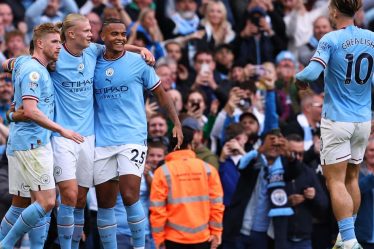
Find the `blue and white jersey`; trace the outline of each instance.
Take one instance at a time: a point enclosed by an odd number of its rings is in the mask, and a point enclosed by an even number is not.
[[[32,57],[29,55],[23,55],[16,58],[14,63],[14,67],[12,71],[12,79],[13,89],[14,87],[14,83],[16,79],[16,75],[19,73],[21,66],[25,62],[29,60],[31,60]],[[6,153],[8,155],[13,155],[13,151],[12,146],[11,139],[13,131],[14,122],[11,122],[9,125],[9,134],[7,142]],[[12,105],[15,104],[14,100]]]
[[[371,120],[371,84],[373,75],[374,37],[374,33],[357,27],[352,25],[342,29],[328,33],[320,40],[316,52],[311,60],[319,62],[326,68],[324,76],[325,88],[325,93],[322,117],[335,121],[346,122],[363,122]]]
[[[73,130],[84,136],[89,136],[94,134],[94,121],[93,98],[93,80],[95,67],[97,58],[103,48],[102,45],[91,43],[89,47],[83,50],[82,55],[76,56],[70,53],[65,46],[62,46],[56,66],[56,70],[51,73],[56,94],[55,99],[56,110],[54,120],[57,123],[68,129]],[[52,135],[60,136],[57,132]]]
[[[96,147],[109,146],[128,144],[136,144],[145,145],[147,137],[147,122],[145,113],[143,89],[154,90],[160,84],[160,80],[152,67],[146,64],[139,54],[126,51],[123,56],[115,60],[107,60],[103,58],[103,53],[99,58],[96,65],[94,80],[95,102],[95,125]]]
[[[24,99],[32,99],[38,102],[36,107],[50,119],[53,120],[54,112],[54,90],[52,80],[48,71],[40,62],[33,58],[34,59],[24,61],[20,67],[15,66],[14,76],[14,82],[13,82],[15,90],[14,96],[15,108],[18,109],[22,104]],[[11,149],[15,151],[22,150],[30,150],[49,143],[51,134],[50,130],[44,128],[33,122],[17,122],[11,127],[12,129],[10,136],[11,142]]]

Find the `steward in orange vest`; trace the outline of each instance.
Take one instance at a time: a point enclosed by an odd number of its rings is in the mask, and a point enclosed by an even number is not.
[[[220,244],[222,231],[222,221],[224,209],[223,200],[223,192],[219,176],[217,170],[212,166],[196,157],[192,147],[193,130],[184,126],[183,129],[184,140],[181,146],[181,150],[170,153],[165,158],[165,164],[158,168],[155,172],[152,183],[150,199],[151,203],[150,207],[151,213],[150,219],[152,228],[152,233],[157,248],[177,248],[189,245],[189,248],[197,248],[202,249],[207,248],[215,248]]]

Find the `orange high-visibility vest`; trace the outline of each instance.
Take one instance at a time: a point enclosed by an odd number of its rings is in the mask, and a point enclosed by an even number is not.
[[[156,170],[153,178],[150,197],[151,203],[150,207],[151,213],[150,220],[152,227],[152,235],[157,245],[167,240],[179,243],[188,244],[192,244],[205,242],[209,239],[210,235],[216,235],[220,237],[222,233],[222,221],[224,209],[223,200],[223,192],[219,176],[217,170],[212,166],[197,158],[194,152],[190,150],[180,150],[168,154],[165,159],[165,164]]]

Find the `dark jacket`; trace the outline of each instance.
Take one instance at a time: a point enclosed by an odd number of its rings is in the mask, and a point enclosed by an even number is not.
[[[237,55],[237,59],[240,63],[245,64],[249,64],[247,63],[258,65],[256,64],[261,64],[265,62],[274,62],[274,55],[273,57],[274,48],[272,40],[268,37],[262,34],[260,38],[257,42],[253,36],[246,38],[240,40],[239,45],[239,50]],[[257,46],[260,52],[260,53],[258,58],[257,51]]]
[[[361,193],[361,204],[358,212],[357,219],[355,225],[355,232],[358,240],[364,242],[370,241],[373,237],[374,228],[373,223],[374,215],[373,211],[374,207],[373,203],[374,175],[370,174],[363,169],[360,173],[359,180],[359,185]]]
[[[223,203],[226,206],[230,204],[232,200],[232,197],[237,187],[237,185],[240,175],[240,173],[238,169],[233,160],[230,157],[225,160],[225,162],[219,162],[219,174],[224,193]]]
[[[297,177],[286,184],[286,191],[288,196],[295,194],[299,194],[303,195],[304,190],[309,187],[314,187],[316,192],[314,199],[310,200],[306,200],[298,205],[293,207],[294,211],[294,215],[289,217],[288,222],[288,238],[311,239],[313,213],[324,213],[327,211],[329,204],[327,195],[324,192],[315,172],[309,167],[304,164],[303,163],[300,173]]]

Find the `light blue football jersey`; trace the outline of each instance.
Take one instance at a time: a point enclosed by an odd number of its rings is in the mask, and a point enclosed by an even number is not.
[[[103,53],[99,58],[96,65],[94,80],[95,102],[95,127],[96,147],[129,144],[136,144],[145,145],[147,137],[147,122],[145,113],[144,98],[143,93],[144,89],[153,90],[160,84],[160,80],[152,67],[146,64],[139,54],[127,51],[124,55],[116,60],[107,60],[103,58]]]
[[[93,43],[91,43],[89,47],[83,50],[82,54],[80,56],[76,56],[70,53],[65,46],[62,47],[56,65],[56,69],[51,75],[55,89],[55,101],[56,109],[54,121],[66,128],[79,133],[84,136],[89,136],[94,134],[94,121],[93,98],[93,80],[96,62],[98,56],[101,52],[104,46]],[[52,135],[60,136],[57,132]]]
[[[371,85],[373,74],[374,38],[374,33],[357,27],[352,25],[342,29],[328,33],[320,40],[316,52],[311,60],[319,62],[325,67],[324,79],[325,85],[325,93],[322,117],[335,121],[348,122],[363,122],[371,120]]]
[[[50,119],[53,120],[54,112],[54,90],[52,80],[48,71],[45,67],[34,58],[33,59],[24,61],[18,70],[16,67],[14,78],[14,87],[15,91],[14,96],[15,108],[18,109],[22,104],[24,99],[32,99],[38,101],[37,107],[42,112]],[[30,150],[49,143],[51,134],[50,130],[44,128],[33,122],[15,122],[12,127],[11,138],[11,148],[16,151],[21,150]]]
[[[12,71],[12,79],[13,89],[14,87],[14,83],[16,79],[16,75],[19,75],[19,73],[21,66],[25,62],[29,60],[31,60],[32,57],[29,55],[24,55],[16,58],[14,63],[14,67]],[[11,137],[14,136],[13,131],[14,122],[11,122],[9,125],[9,134],[7,142],[6,153],[6,155],[13,155],[12,141]],[[15,106],[15,103],[13,99],[13,103]]]

